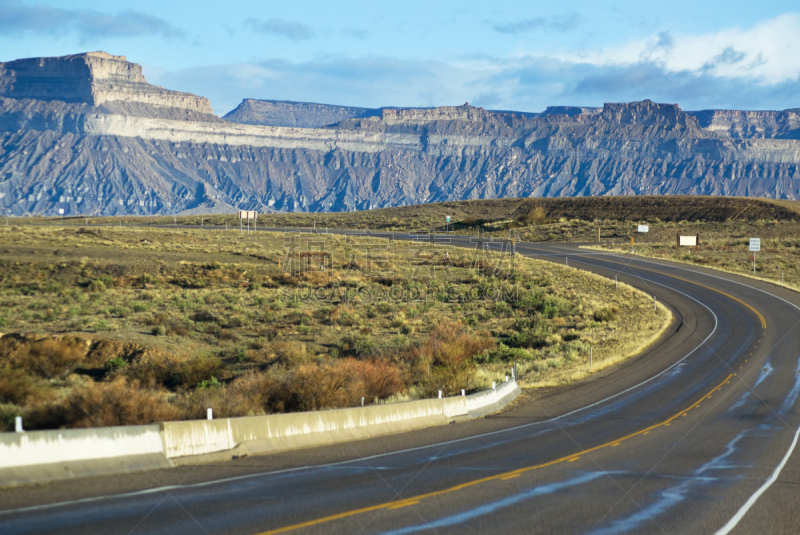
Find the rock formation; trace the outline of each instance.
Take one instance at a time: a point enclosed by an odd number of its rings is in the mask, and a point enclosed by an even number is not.
[[[312,128],[332,125],[346,119],[380,115],[380,110],[373,109],[287,101],[245,99],[238,107],[224,116],[225,120],[238,123],[255,125]]]
[[[98,106],[108,102],[136,103],[164,108],[176,108],[204,114],[213,114],[208,99],[187,93],[172,91],[148,84],[143,76],[141,66],[127,61],[125,56],[115,56],[100,51],[62,57],[22,59],[0,64],[0,96],[17,99],[28,99],[82,103]]]
[[[540,114],[490,111],[467,105],[431,109],[347,108],[304,103],[247,101],[223,120],[211,114],[207,99],[146,84],[139,66],[101,52],[72,56],[13,61],[0,65],[0,213],[53,215],[63,208],[67,214],[158,214],[191,211],[339,211],[449,200],[507,197],[674,194],[745,195],[800,199],[800,140],[793,139],[797,112],[683,112],[678,105],[647,102],[607,104],[602,108],[553,107]],[[242,124],[281,121],[286,125]]]

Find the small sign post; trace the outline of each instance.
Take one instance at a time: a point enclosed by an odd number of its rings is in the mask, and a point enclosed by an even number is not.
[[[248,234],[250,231],[250,220],[254,220],[254,227],[257,231],[257,218],[258,214],[257,211],[239,211],[240,223],[240,232],[243,233],[243,221],[247,219],[248,225]]]
[[[753,273],[755,276],[756,270],[756,252],[760,251],[760,238],[750,238],[749,246],[749,250],[753,253]]]
[[[446,232],[449,232],[449,225],[451,218],[450,216],[446,216]]]

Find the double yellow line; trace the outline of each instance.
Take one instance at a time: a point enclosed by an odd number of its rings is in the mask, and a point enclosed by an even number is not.
[[[696,408],[704,401],[710,398],[714,392],[719,391],[724,385],[729,383],[734,374],[730,374],[719,384],[692,405],[680,411],[664,421],[612,441],[543,463],[475,480],[438,491],[428,493],[344,512],[260,533],[259,535],[270,535],[284,533],[330,522],[365,513],[382,510],[392,510],[418,504],[422,500],[463,490],[486,482],[513,479],[527,472],[567,462],[574,462],[578,460],[584,455],[606,448],[619,446],[623,442],[641,435],[645,435],[662,426],[668,426],[677,419],[686,416],[689,411]]]

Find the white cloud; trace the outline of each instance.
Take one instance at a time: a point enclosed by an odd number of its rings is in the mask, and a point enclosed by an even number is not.
[[[520,54],[512,56],[478,56],[444,60],[353,57],[326,55],[302,63],[267,57],[250,63],[210,66],[158,75],[159,84],[208,96],[218,113],[225,113],[245,98],[305,101],[367,107],[390,106],[431,106],[458,105],[466,101],[491,109],[540,111],[549,105],[580,105],[597,106],[607,102],[622,102],[647,99],[681,104],[684,109],[728,108],[745,109],[781,109],[800,106],[800,15],[788,14],[758,24],[749,29],[733,28],[702,35],[672,34],[663,30],[646,39],[608,50],[584,54]]]
[[[726,79],[744,79],[766,84],[774,84],[796,79],[800,73],[800,14],[788,13],[759,23],[749,29],[731,28],[701,35],[660,33],[643,40],[626,43],[618,47],[586,53],[558,55],[562,60],[573,62],[585,62],[599,66],[627,66],[647,62],[659,65],[668,73],[686,72],[707,74]]]

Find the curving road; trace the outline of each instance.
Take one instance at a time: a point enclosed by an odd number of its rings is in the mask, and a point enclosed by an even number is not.
[[[565,245],[518,244],[516,252],[571,265],[624,281],[656,296],[673,309],[675,320],[666,336],[644,354],[565,389],[528,393],[501,414],[443,427],[329,447],[245,459],[217,465],[178,468],[144,474],[89,479],[0,492],[0,533],[343,533],[676,533],[796,533],[800,528],[800,456],[795,450],[800,422],[797,399],[800,392],[800,295],[765,283],[693,267],[589,251]]]

